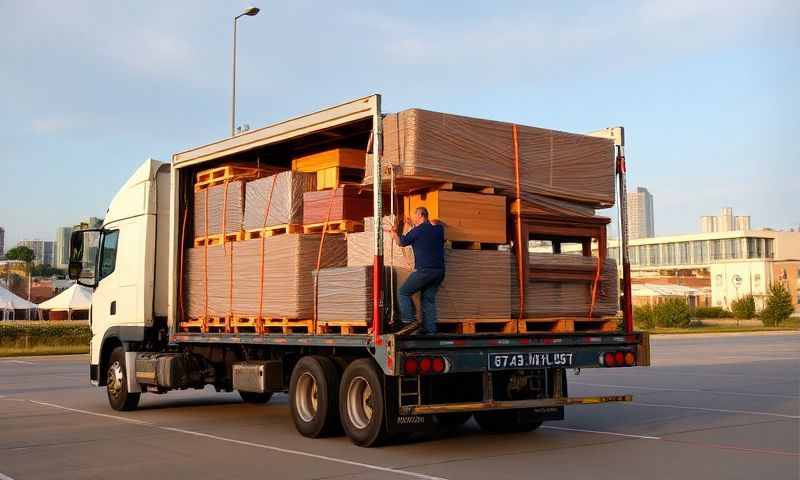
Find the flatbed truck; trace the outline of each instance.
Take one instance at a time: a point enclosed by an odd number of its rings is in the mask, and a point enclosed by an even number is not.
[[[563,420],[565,406],[632,400],[630,395],[574,397],[568,396],[567,369],[648,366],[650,359],[648,334],[632,330],[628,273],[623,324],[620,330],[558,333],[398,335],[386,331],[386,310],[382,304],[383,238],[381,222],[374,222],[373,324],[368,334],[269,334],[188,332],[178,329],[182,251],[186,247],[185,222],[193,176],[201,169],[227,162],[257,161],[307,145],[334,142],[337,147],[370,144],[373,167],[374,217],[381,218],[383,211],[379,162],[382,121],[380,95],[373,95],[175,154],[170,164],[149,160],[139,167],[112,200],[101,228],[73,232],[69,276],[94,289],[90,318],[92,333],[89,374],[92,385],[106,388],[111,408],[122,411],[135,409],[142,393],[162,394],[175,389],[201,389],[213,384],[217,391],[238,391],[244,402],[267,403],[275,392],[288,392],[291,415],[299,433],[311,438],[344,432],[355,444],[367,447],[383,444],[398,436],[457,426],[474,417],[483,430],[511,432],[531,431],[546,421]],[[590,226],[583,220],[565,218],[555,221],[551,239],[572,238],[581,232],[605,230],[605,223]],[[624,142],[617,127],[596,133],[615,138],[619,164],[624,165]]]

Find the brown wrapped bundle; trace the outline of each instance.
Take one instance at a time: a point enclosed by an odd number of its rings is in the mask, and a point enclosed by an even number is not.
[[[347,266],[370,266],[373,264],[374,248],[373,217],[364,217],[364,232],[354,233],[348,234],[347,241]],[[412,247],[399,247],[388,233],[384,235],[384,264],[388,266],[400,267],[410,270],[414,268],[414,259]],[[392,225],[389,217],[383,217],[383,224],[386,230]]]
[[[373,201],[371,192],[362,192],[358,186],[345,185],[334,190],[308,192],[304,193],[303,212],[303,221],[305,225],[324,223],[328,217],[330,221],[347,220],[362,221],[364,217],[371,216],[373,212]]]
[[[592,281],[579,280],[571,281],[530,281],[526,287],[525,304],[526,315],[539,316],[559,315],[585,317],[589,315],[591,307]],[[592,275],[596,272],[597,258],[573,255],[529,254],[529,267],[553,272],[566,271],[587,273]],[[606,259],[598,287],[595,305],[592,311],[593,316],[616,315],[618,308],[618,279],[615,259]],[[518,281],[515,270],[512,288],[512,302],[515,316],[518,312]]]
[[[223,224],[226,233],[236,233],[241,231],[243,226],[244,190],[242,181],[230,181],[223,184],[211,186],[194,192],[194,204],[193,213],[195,238],[223,234]],[[207,230],[205,223],[208,218],[208,225]]]
[[[185,311],[188,318],[198,319],[206,316],[206,310],[209,317],[229,315],[229,290],[230,286],[229,263],[229,255],[232,243],[224,246],[220,245],[205,247],[188,248],[185,252],[185,265],[183,285]],[[208,302],[207,311],[205,306],[206,294]],[[207,288],[206,285],[206,270],[207,272]]]
[[[395,172],[398,179],[414,177],[456,183],[487,185],[513,192],[515,183],[514,146],[512,135],[512,124],[415,109],[410,109],[384,117],[384,162],[397,166]],[[519,125],[519,147],[522,200],[533,203],[546,197],[581,203],[598,208],[608,207],[614,204],[614,153],[613,140]],[[365,182],[369,183],[372,174],[371,163],[367,161]]]
[[[318,321],[342,321],[355,322],[362,321],[366,324],[372,321],[373,310],[372,289],[372,266],[349,266],[342,268],[336,268],[320,269],[319,274],[318,303],[317,316]],[[403,281],[410,274],[407,270],[400,272],[385,266],[384,305],[392,305],[389,296],[389,276],[394,272],[394,282],[395,308],[397,311],[396,291],[398,283],[398,275]]]
[[[314,191],[316,187],[316,174],[286,171],[281,173],[246,183],[246,198],[244,216],[244,230],[250,230],[270,226],[289,224],[303,224],[303,194],[308,191]],[[264,216],[269,202],[269,215],[265,222]]]
[[[509,318],[511,306],[509,293],[511,280],[511,258],[509,252],[493,250],[457,250],[447,249],[445,253],[446,271],[445,278],[439,289],[437,297],[437,316],[441,319]]]
[[[261,311],[262,317],[287,317],[293,319],[307,319],[313,316],[314,289],[313,271],[316,267],[321,235],[284,234],[264,238],[264,282]],[[232,313],[238,316],[257,316],[259,312],[259,294],[261,278],[259,267],[261,260],[261,239],[233,242],[234,280],[233,304]],[[326,235],[320,264],[320,268],[341,267],[346,265],[346,241],[343,235]]]

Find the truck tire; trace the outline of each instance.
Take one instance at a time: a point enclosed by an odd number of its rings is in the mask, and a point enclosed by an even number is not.
[[[321,356],[305,356],[299,360],[292,371],[289,390],[289,400],[292,417],[298,432],[307,437],[316,438],[335,434],[339,429],[338,406],[338,398],[337,391],[339,383],[339,375],[334,364],[329,358]]]
[[[534,418],[520,418],[522,410],[495,410],[491,411],[480,411],[474,413],[475,418],[482,430],[495,433],[515,433],[528,432],[534,430],[542,425],[542,421]]]
[[[455,428],[460,426],[466,423],[472,416],[472,412],[455,412],[453,413],[437,414],[436,417],[438,424],[446,428]]]
[[[386,427],[383,384],[381,374],[372,359],[360,359],[352,362],[344,372],[339,390],[339,411],[341,422],[346,434],[355,445],[366,447],[377,446],[386,442],[389,437]]]
[[[125,353],[123,347],[119,346],[112,351],[108,364],[106,375],[106,382],[107,394],[110,405],[114,410],[121,411],[130,411],[137,408],[140,397],[140,393],[132,393],[128,392],[127,379],[127,374],[125,362]]]
[[[263,404],[269,402],[272,396],[272,392],[266,392],[262,393],[254,392],[248,392],[239,390],[238,392],[240,396],[244,403]]]

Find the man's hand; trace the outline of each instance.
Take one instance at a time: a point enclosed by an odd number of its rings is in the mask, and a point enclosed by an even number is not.
[[[405,217],[404,219],[404,223],[409,226],[413,227],[414,226],[412,221],[410,217]]]

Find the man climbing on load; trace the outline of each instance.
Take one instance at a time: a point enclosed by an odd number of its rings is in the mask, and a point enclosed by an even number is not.
[[[401,325],[397,333],[405,333],[411,330],[416,323],[416,311],[411,297],[416,293],[420,292],[422,310],[422,327],[415,333],[425,335],[435,334],[437,329],[436,297],[438,289],[444,278],[445,272],[444,247],[444,229],[442,225],[430,223],[428,210],[424,207],[419,207],[415,209],[413,221],[406,217],[405,223],[413,227],[405,235],[399,235],[396,224],[392,226],[391,232],[395,242],[402,247],[411,246],[414,254],[415,268],[408,278],[398,290],[398,297]]]

